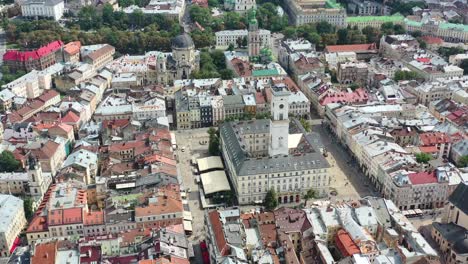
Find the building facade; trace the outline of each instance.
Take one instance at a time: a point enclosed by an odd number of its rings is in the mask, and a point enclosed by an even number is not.
[[[296,0],[286,0],[285,3],[286,12],[289,14],[292,24],[297,26],[299,25],[311,23],[317,23],[322,21],[326,21],[335,26],[340,27],[346,27],[346,10],[334,1],[333,0],[327,1],[305,0],[306,1]]]
[[[289,136],[288,101],[289,92],[283,87],[275,87],[270,104],[271,114],[271,120],[263,119],[245,122],[226,122],[221,125],[220,130],[222,153],[227,165],[227,170],[240,204],[249,204],[262,202],[269,189],[275,189],[278,194],[278,202],[283,203],[299,202],[303,193],[312,188],[321,196],[325,196],[328,192],[329,180],[328,170],[329,164],[317,150],[310,151],[315,148],[304,134],[296,135],[305,140],[294,146],[289,146]],[[301,151],[307,147],[309,151]]]
[[[63,15],[65,6],[63,0],[39,0],[41,1],[33,0],[29,0],[21,3],[21,12],[23,17],[34,18],[51,18],[57,22]]]
[[[11,195],[0,194],[0,213],[1,217],[0,224],[0,257],[6,257],[10,256],[11,249],[15,246],[14,243],[18,239],[21,232],[23,228],[27,223],[25,216],[23,205],[23,200],[20,199]]]

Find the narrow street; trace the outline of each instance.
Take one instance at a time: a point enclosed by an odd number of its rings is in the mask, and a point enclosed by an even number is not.
[[[199,243],[205,239],[204,220],[204,211],[201,205],[199,195],[199,185],[195,182],[195,178],[193,172],[193,167],[191,164],[191,160],[194,155],[201,157],[206,156],[208,145],[202,145],[198,142],[208,140],[207,129],[193,129],[185,131],[183,130],[176,132],[176,140],[178,145],[177,152],[179,172],[181,175],[181,184],[185,190],[190,190],[187,196],[188,200],[189,208],[193,218],[192,224],[193,232],[191,236],[189,236],[189,240],[193,245],[195,257],[192,263],[203,263]]]

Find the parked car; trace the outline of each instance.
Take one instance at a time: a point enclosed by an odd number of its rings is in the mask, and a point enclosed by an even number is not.
[[[205,264],[210,264],[210,259],[207,246],[205,241],[201,241],[203,242],[200,242],[200,246],[203,262]]]

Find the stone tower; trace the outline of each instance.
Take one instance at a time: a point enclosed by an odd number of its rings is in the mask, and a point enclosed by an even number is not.
[[[51,177],[43,174],[42,170],[41,165],[36,159],[35,157],[31,156],[29,156],[28,162],[29,170],[28,168],[29,186],[29,192],[32,197],[37,197],[42,198],[48,189],[50,184],[51,184]]]
[[[272,87],[272,98],[270,107],[271,111],[270,130],[269,156],[284,155],[289,155],[288,144],[289,127],[288,108],[288,98],[290,94],[286,87],[282,86]]]
[[[256,18],[256,13],[255,9],[252,9],[249,13],[249,20],[248,41],[248,53],[250,57],[255,56],[259,56],[260,54],[261,42],[258,25],[258,22]]]

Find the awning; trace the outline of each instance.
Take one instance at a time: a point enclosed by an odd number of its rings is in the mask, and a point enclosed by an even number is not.
[[[183,212],[184,222],[185,220],[189,221],[192,221],[193,219],[191,212],[185,211]]]
[[[184,220],[183,223],[184,230],[187,232],[188,230],[188,232],[192,232],[193,231],[192,226],[192,225],[191,221]]]
[[[11,248],[10,249],[10,254],[12,254],[15,250],[21,243],[20,239],[18,236],[14,241]]]
[[[219,169],[224,170],[224,166],[223,164],[220,156],[212,156],[208,157],[202,158],[197,159],[197,163],[199,171],[202,172],[213,169]]]
[[[205,195],[207,195],[218,192],[223,191],[227,191],[231,190],[225,171],[214,171],[210,172],[201,174],[201,180],[203,188]]]

